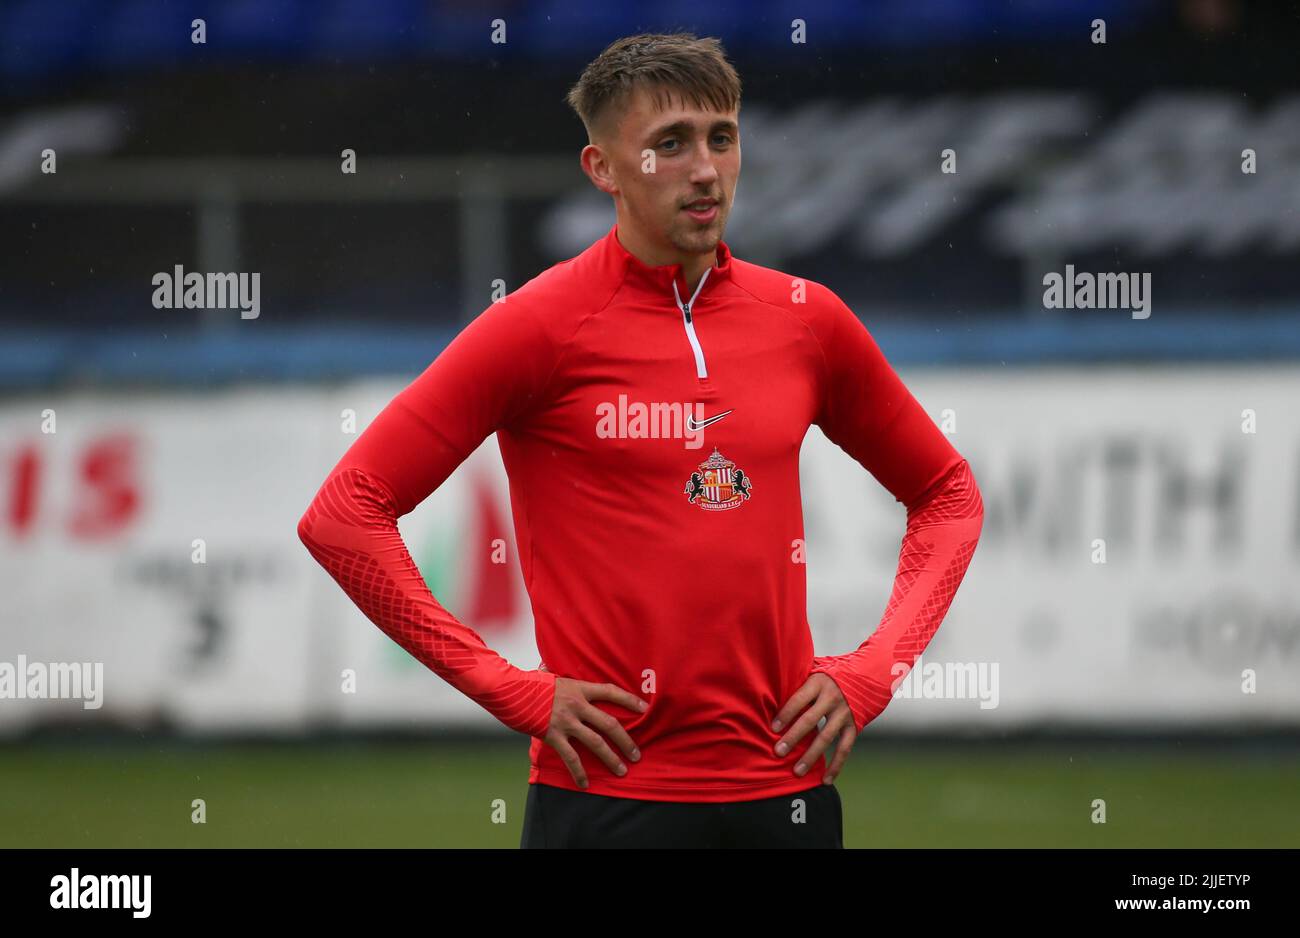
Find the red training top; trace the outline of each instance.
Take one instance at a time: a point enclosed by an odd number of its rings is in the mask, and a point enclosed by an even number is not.
[[[983,504],[968,465],[901,382],[857,316],[825,286],[734,258],[720,241],[715,264],[692,289],[678,265],[648,267],[623,248],[615,227],[575,258],[556,264],[482,312],[375,418],[333,469],[298,524],[302,542],[371,620],[419,660],[515,730],[532,735],[529,781],[580,791],[555,750],[542,742],[551,716],[555,676],[617,684],[650,702],[643,715],[600,700],[593,705],[619,719],[643,754],[620,778],[575,739],[593,793],[653,800],[695,802],[743,801],[801,791],[822,783],[824,756],[802,777],[792,771],[816,734],[810,733],[785,757],[776,757],[771,720],[814,670],[832,676],[848,703],[859,731],[889,703],[899,660],[909,668],[940,624],[976,548]],[[508,663],[433,598],[398,533],[395,520],[421,503],[495,430],[503,457],[522,567],[543,664],[530,672]],[[799,457],[802,439],[814,423],[907,507],[907,524],[891,599],[876,631],[852,654],[815,658],[807,615]]]

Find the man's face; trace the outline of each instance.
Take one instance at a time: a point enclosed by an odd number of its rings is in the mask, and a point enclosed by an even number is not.
[[[643,88],[634,89],[610,139],[601,146],[608,159],[605,190],[622,199],[625,219],[648,241],[686,253],[710,253],[722,239],[742,165],[737,110],[725,113],[699,108],[672,95],[665,110],[656,109],[653,96]],[[703,211],[691,204],[704,201]]]

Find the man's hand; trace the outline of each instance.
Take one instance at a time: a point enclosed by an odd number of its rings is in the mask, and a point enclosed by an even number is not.
[[[842,767],[856,740],[857,735],[851,711],[839,688],[827,674],[819,672],[812,674],[779,711],[772,725],[775,732],[789,725],[788,730],[775,746],[776,755],[783,757],[811,730],[815,730],[820,720],[825,716],[826,722],[794,770],[796,775],[803,776],[822,753],[840,737],[832,760],[823,779],[824,784],[832,784]],[[800,711],[804,711],[794,724],[790,723]]]
[[[584,789],[588,787],[588,780],[580,759],[570,742],[570,737],[580,740],[616,775],[626,775],[627,768],[596,729],[612,739],[632,761],[639,761],[641,753],[617,719],[592,705],[591,700],[609,701],[640,713],[648,709],[648,703],[630,692],[609,683],[601,684],[557,677],[550,725],[543,741],[557,751],[577,784]]]

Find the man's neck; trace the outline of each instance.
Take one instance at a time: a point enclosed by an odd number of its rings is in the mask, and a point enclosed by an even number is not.
[[[659,247],[640,237],[636,231],[619,224],[616,236],[625,249],[644,264],[654,267],[681,263],[684,280],[692,291],[697,287],[706,270],[716,265],[717,255],[716,246],[712,251],[703,254],[683,253],[671,247]]]

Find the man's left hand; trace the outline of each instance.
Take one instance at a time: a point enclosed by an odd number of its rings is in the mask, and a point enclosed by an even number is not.
[[[776,744],[775,752],[780,758],[789,753],[808,732],[816,730],[818,723],[825,717],[826,722],[793,771],[801,777],[828,748],[838,742],[823,780],[824,784],[832,784],[842,767],[856,740],[857,733],[850,708],[834,680],[824,673],[818,672],[812,674],[781,708],[772,727],[776,732],[788,726],[787,731]]]

